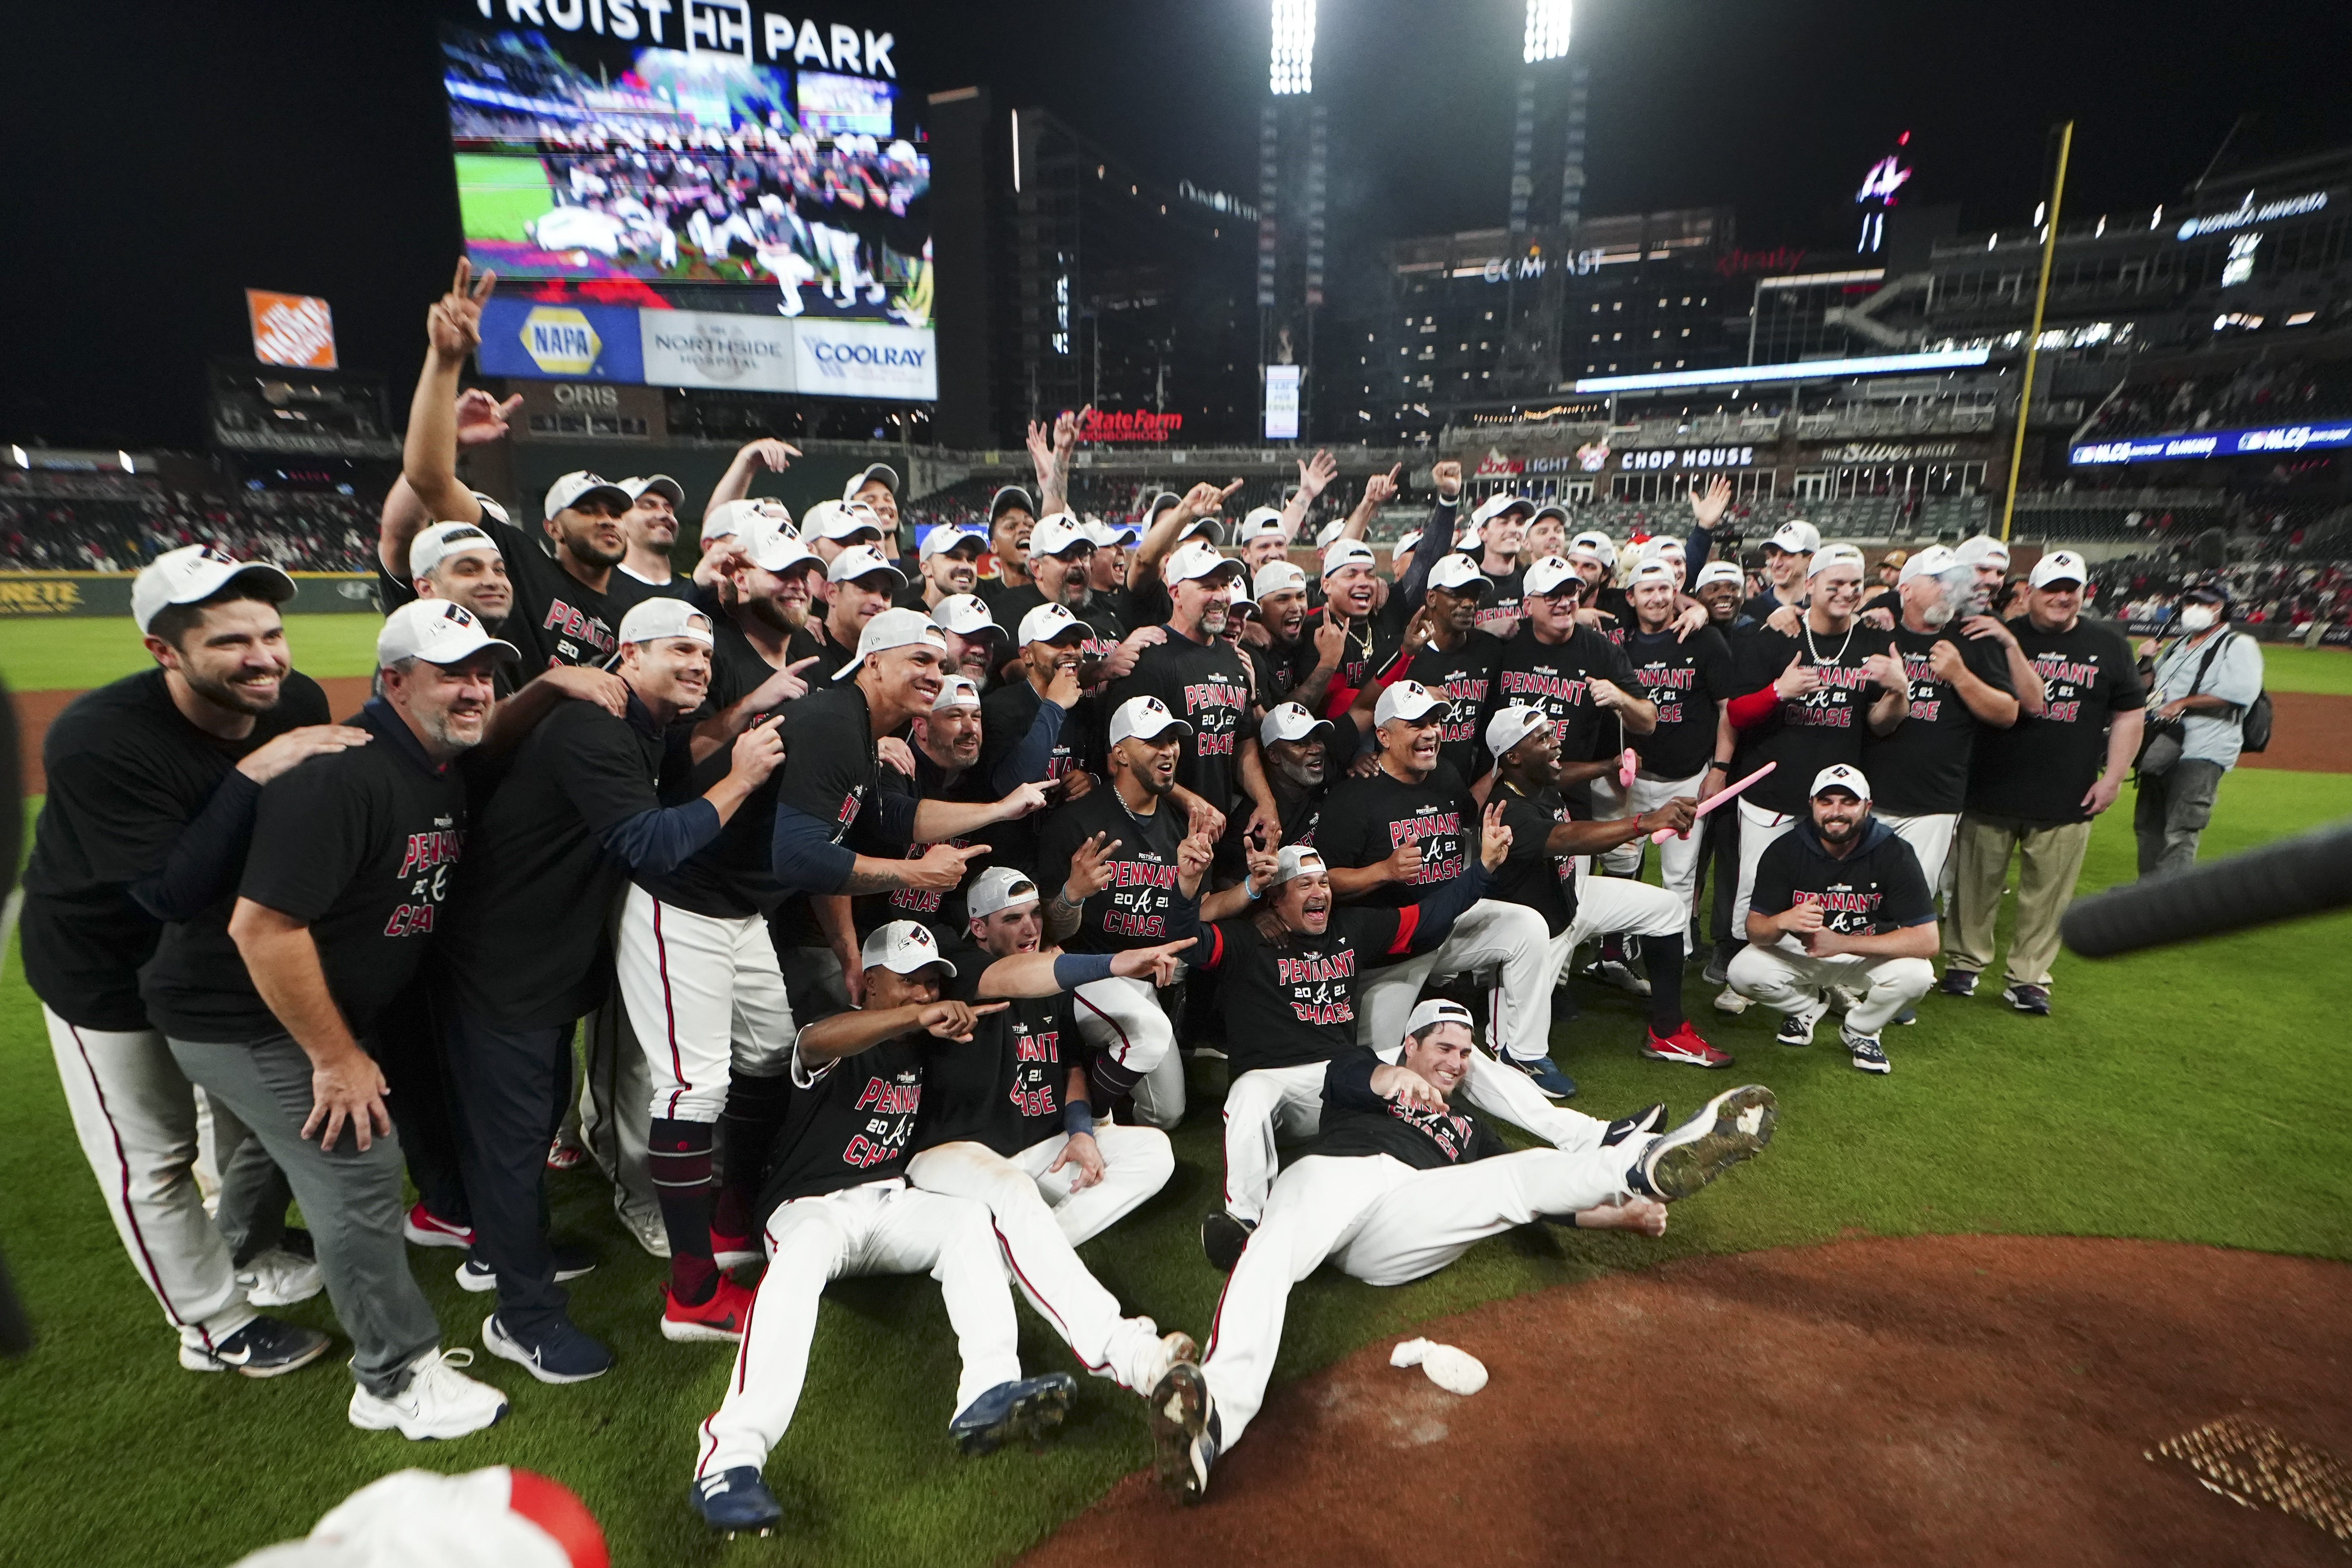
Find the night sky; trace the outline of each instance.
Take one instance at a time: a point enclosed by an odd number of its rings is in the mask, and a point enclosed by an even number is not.
[[[0,438],[100,447],[201,446],[204,360],[248,353],[243,288],[322,294],[333,303],[344,368],[388,375],[400,397],[420,354],[423,309],[445,281],[459,241],[430,3],[172,3],[16,6],[8,24],[14,68],[0,110],[7,170],[8,348],[0,384]],[[2225,167],[2352,142],[2352,6],[2342,0],[2242,0],[2231,5],[2072,5],[2043,0],[1857,4],[1857,0],[1580,0],[1574,47],[1593,72],[1586,213],[1734,205],[1743,245],[1842,245],[1862,171],[1907,129],[1915,201],[1960,203],[1968,227],[2029,221],[2053,121],[2078,120],[2069,210],[2082,215],[2176,200],[2244,114]],[[982,81],[1005,104],[1041,103],[1170,184],[1181,176],[1255,200],[1256,113],[1267,82],[1265,0],[922,5],[820,6],[817,16],[895,31],[900,83],[916,93]],[[1522,0],[1321,0],[1315,82],[1331,114],[1336,245],[1504,222]]]

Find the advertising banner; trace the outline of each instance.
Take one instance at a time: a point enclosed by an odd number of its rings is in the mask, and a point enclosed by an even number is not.
[[[2291,454],[2309,449],[2326,449],[2352,446],[2352,422],[2332,421],[2326,423],[2239,428],[2126,437],[2078,445],[2073,447],[2069,458],[2073,465],[2129,464],[2148,461],[2197,459],[2245,455]]]
[[[793,346],[793,323],[774,316],[646,309],[636,313],[641,323],[643,374],[638,378],[656,385],[783,392],[797,391]]]
[[[262,363],[297,368],[335,370],[338,364],[331,306],[324,299],[248,289],[246,292],[255,355]]]
[[[790,323],[796,349],[797,391],[809,395],[909,401],[934,401],[939,394],[933,331],[893,324],[803,318]]]
[[[634,383],[644,381],[636,308],[583,304],[551,304],[526,299],[494,297],[484,304],[478,360],[483,374],[539,379],[593,380]]]
[[[39,573],[0,572],[0,621],[51,618],[129,616],[134,573],[58,572]],[[372,574],[297,573],[291,574],[298,583],[298,597],[288,605],[289,614],[351,613],[380,614],[375,579]]]
[[[1275,364],[1265,367],[1264,438],[1270,440],[1289,440],[1297,438],[1299,428],[1300,394],[1300,368],[1294,364]]]

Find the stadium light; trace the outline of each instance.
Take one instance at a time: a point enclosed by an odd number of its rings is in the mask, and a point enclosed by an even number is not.
[[[1723,368],[1580,378],[1572,385],[1577,394],[1808,381],[1857,375],[1896,374],[1976,367],[1989,363],[1990,349],[1975,348],[1901,354]]]
[[[1563,57],[1570,51],[1572,0],[1527,0],[1524,62],[1530,64]]]
[[[1316,0],[1273,0],[1270,90],[1276,96],[1311,93],[1312,68],[1316,26]]]

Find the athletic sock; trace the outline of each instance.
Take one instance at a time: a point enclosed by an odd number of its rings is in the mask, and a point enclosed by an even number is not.
[[[754,1217],[759,1190],[763,1182],[775,1136],[788,1110],[792,1085],[787,1075],[759,1077],[731,1073],[728,1100],[719,1120],[724,1140],[724,1160],[711,1228],[729,1237],[750,1236],[756,1227]]]
[[[682,1304],[694,1305],[709,1300],[717,1284],[718,1272],[710,1247],[713,1123],[656,1118],[650,1124],[648,1142],[648,1173],[656,1188],[671,1250],[672,1295]]]
[[[1109,1107],[1120,1100],[1130,1096],[1141,1075],[1114,1059],[1108,1051],[1096,1051],[1088,1067],[1088,1081],[1091,1103],[1097,1108]]]
[[[1643,948],[1651,987],[1651,1029],[1661,1037],[1671,1035],[1686,1021],[1681,995],[1685,956],[1685,939],[1679,934],[1650,937]]]

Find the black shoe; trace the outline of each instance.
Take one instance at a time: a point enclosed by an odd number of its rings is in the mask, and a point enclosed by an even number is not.
[[[1201,1228],[1202,1245],[1209,1261],[1221,1272],[1230,1273],[1236,1265],[1255,1228],[1254,1225],[1223,1211],[1219,1211],[1205,1216]]]
[[[613,1366],[614,1357],[609,1349],[561,1317],[529,1337],[509,1331],[497,1312],[484,1319],[481,1331],[484,1345],[491,1353],[518,1363],[541,1382],[557,1384],[584,1382],[604,1374]]]
[[[2049,992],[2045,987],[2018,983],[2006,987],[2001,998],[2019,1012],[2034,1016],[2048,1016],[2051,1010]]]
[[[1017,1436],[1035,1440],[1061,1424],[1076,1394],[1076,1378],[1067,1373],[1055,1373],[1034,1378],[1001,1384],[983,1393],[950,1421],[950,1430],[960,1453],[971,1458],[986,1454]]]
[[[754,1466],[732,1468],[719,1475],[698,1479],[689,1489],[689,1501],[712,1530],[730,1535],[751,1530],[766,1537],[781,1519],[781,1508]]]
[[[1550,1019],[1552,1026],[1556,1027],[1574,1022],[1580,1015],[1580,1008],[1570,987],[1560,986],[1551,991]]]
[[[1221,1449],[1220,1427],[1203,1373],[1197,1364],[1186,1361],[1174,1365],[1151,1392],[1147,1412],[1155,1447],[1155,1472],[1161,1486],[1187,1506],[1197,1504],[1204,1498],[1210,1475]]]
[[[1755,1156],[1771,1139],[1777,1116],[1776,1098],[1768,1088],[1753,1084],[1718,1095],[1682,1126],[1652,1140],[1628,1173],[1629,1183],[1643,1194],[1669,1202],[1690,1196],[1734,1165]]]
[[[1614,1146],[1637,1134],[1654,1134],[1665,1126],[1668,1116],[1667,1106],[1660,1101],[1630,1115],[1609,1122],[1601,1142],[1601,1147]]]
[[[1937,985],[1938,992],[1948,996],[1966,998],[1973,996],[1979,976],[1977,973],[1948,966]]]
[[[200,1372],[234,1371],[251,1378],[270,1378],[295,1371],[323,1356],[331,1342],[325,1333],[263,1315],[251,1320],[246,1326],[206,1349],[183,1345],[179,1352],[180,1363],[187,1370]]]

